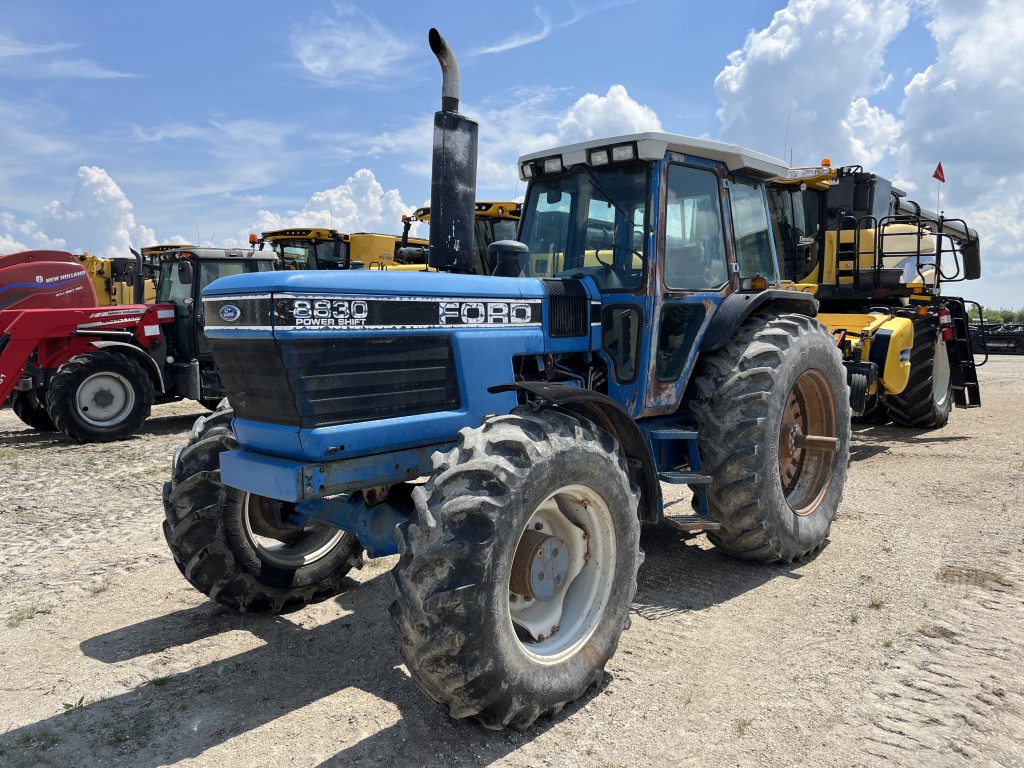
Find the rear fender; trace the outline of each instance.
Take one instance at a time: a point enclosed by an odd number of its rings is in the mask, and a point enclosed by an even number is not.
[[[817,302],[814,296],[809,293],[786,290],[772,289],[755,293],[732,293],[724,299],[713,316],[700,343],[700,351],[704,353],[711,352],[722,347],[735,336],[737,329],[748,317],[756,312],[775,314],[797,314],[813,317],[817,314]]]

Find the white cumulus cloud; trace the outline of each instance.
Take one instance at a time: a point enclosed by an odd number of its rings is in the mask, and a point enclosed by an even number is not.
[[[301,209],[282,212],[259,210],[252,230],[257,232],[295,226],[316,226],[331,227],[344,232],[362,232],[401,233],[401,215],[411,213],[415,207],[403,202],[397,189],[385,190],[371,170],[359,169],[340,186],[314,193]]]
[[[154,230],[137,223],[132,204],[117,184],[103,168],[84,166],[78,169],[77,182],[69,201],[50,201],[35,219],[17,220],[10,212],[0,213],[0,248],[7,251],[41,248],[65,249],[78,253],[86,251],[105,257],[122,257],[130,255],[130,247],[141,247],[157,242]]]
[[[560,140],[569,143],[644,131],[661,131],[661,123],[654,111],[632,99],[623,85],[612,85],[604,96],[590,93],[584,95],[558,120],[557,129]]]
[[[718,111],[723,139],[788,159],[791,148],[795,164],[816,163],[822,156],[845,157],[854,153],[874,157],[893,152],[895,147],[877,143],[869,149],[865,144],[854,146],[853,131],[868,126],[878,140],[892,141],[898,132],[898,120],[866,102],[868,98],[886,85],[891,77],[884,69],[884,53],[888,46],[906,26],[909,19],[909,0],[790,0],[789,5],[776,13],[767,28],[749,33],[742,48],[729,55],[729,63],[716,78],[715,91],[722,106]]]

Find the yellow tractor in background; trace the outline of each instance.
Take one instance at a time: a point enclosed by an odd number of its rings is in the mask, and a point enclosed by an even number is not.
[[[156,282],[159,271],[159,254],[166,251],[192,247],[186,244],[167,244],[144,247],[140,252],[133,251],[134,257],[104,258],[86,252],[74,255],[85,270],[94,288],[97,300],[97,306],[120,306],[141,303],[153,304],[156,300],[157,288]],[[141,296],[135,296],[136,272],[143,276]]]
[[[250,235],[250,243],[262,250],[268,243],[281,259],[283,269],[317,270],[322,269],[389,269],[405,264],[398,250],[404,245],[401,236],[372,233],[344,233],[328,228],[315,228],[294,227],[263,232],[261,236]],[[427,241],[415,238],[408,242],[415,246],[426,246]]]
[[[843,353],[851,390],[851,406],[855,418],[928,429],[946,425],[951,407],[979,407],[980,396],[969,332],[967,301],[941,294],[942,283],[980,278],[980,247],[978,234],[963,221],[925,211],[885,179],[856,166],[833,168],[826,158],[819,167],[793,169],[767,183],[773,229],[782,275],[789,288],[814,294],[820,304],[817,318],[833,332]]]
[[[487,255],[488,246],[495,241],[516,239],[517,228],[521,215],[521,204],[509,201],[481,201],[475,203],[474,220],[474,251],[473,256],[474,274],[492,274],[496,266]],[[402,237],[406,237],[412,223],[419,221],[430,223],[431,211],[429,205],[417,209],[411,217],[403,217],[404,231]],[[422,252],[423,263],[426,263],[426,249]]]
[[[250,244],[262,250],[267,244],[277,253],[284,269],[359,269],[403,271],[426,271],[428,240],[408,236],[413,223],[430,221],[430,207],[421,207],[410,216],[403,216],[403,232],[402,236],[363,232],[343,233],[334,229],[294,227],[263,232],[259,238],[250,234]],[[475,210],[474,266],[477,274],[490,274],[496,266],[487,259],[487,247],[494,241],[515,239],[521,204],[513,202],[477,202]]]

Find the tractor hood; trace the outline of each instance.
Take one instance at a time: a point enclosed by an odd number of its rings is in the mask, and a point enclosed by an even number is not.
[[[599,292],[591,280],[558,280],[464,275],[433,272],[406,273],[381,271],[307,272],[295,271],[236,275],[215,281],[203,291],[206,332],[215,339],[222,332],[339,332],[392,330],[519,327],[541,327],[545,320],[544,301],[552,297],[559,307],[549,318],[555,337],[571,335],[558,329],[561,323],[578,329],[574,336],[589,335],[593,305],[599,301]]]
[[[516,394],[492,389],[515,382],[518,361],[563,353],[594,352],[601,347],[600,298],[593,280],[486,277],[446,273],[403,273],[348,270],[344,271],[280,272],[229,276],[213,282],[203,293],[204,325],[229,399],[235,410],[234,430],[244,449],[289,459],[318,461],[364,456],[403,448],[441,444],[464,427],[478,425],[488,413],[506,413],[516,405]]]

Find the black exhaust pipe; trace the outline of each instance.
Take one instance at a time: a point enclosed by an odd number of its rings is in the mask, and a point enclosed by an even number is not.
[[[478,124],[458,113],[460,91],[459,70],[454,54],[437,29],[431,28],[428,35],[429,44],[440,64],[443,74],[441,111],[435,113],[434,122],[431,191],[431,212],[428,265],[440,270],[469,273],[474,271],[473,257],[478,135]]]

